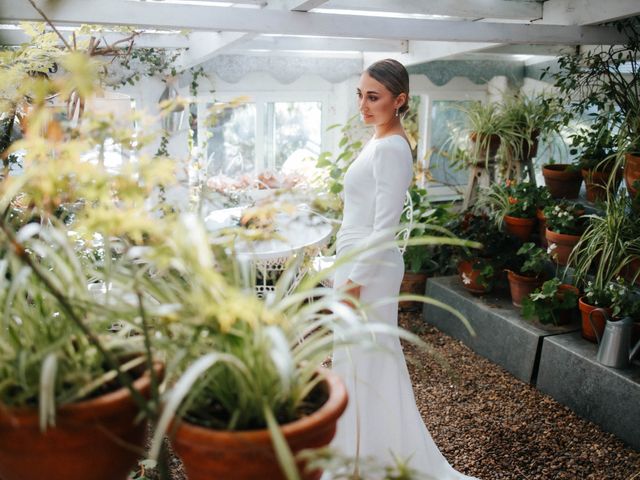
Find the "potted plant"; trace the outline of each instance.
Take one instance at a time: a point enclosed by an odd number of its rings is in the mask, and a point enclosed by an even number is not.
[[[555,163],[552,159],[551,162],[542,167],[542,173],[544,178],[545,184],[549,190],[551,197],[557,199],[573,199],[578,198],[583,178],[579,166],[572,163]]]
[[[544,214],[544,209],[549,206],[554,204],[552,197],[548,188],[546,187],[539,187],[536,205],[536,216],[538,223],[539,244],[546,249],[548,245],[546,238],[546,218]]]
[[[509,237],[504,235],[486,215],[468,212],[450,224],[450,230],[461,239],[482,243],[482,248],[478,250],[472,250],[465,248],[459,249],[456,253],[458,271],[463,287],[473,293],[486,293],[492,290],[501,280],[500,274],[504,269],[515,252],[514,243]]]
[[[579,292],[577,288],[569,284],[563,284],[559,278],[555,277],[543,283],[541,287],[537,289],[527,297],[523,298],[522,307],[523,305],[522,315],[527,319],[537,318],[540,323],[545,324],[552,324],[556,326],[565,325],[571,323],[575,317],[576,309],[578,302]]]
[[[635,17],[616,21],[615,26],[624,34],[627,40],[621,45],[614,45],[585,50],[579,54],[569,53],[559,58],[560,69],[551,76],[555,79],[555,86],[569,107],[565,116],[565,125],[573,114],[580,116],[594,108],[608,116],[613,115],[613,123],[620,154],[616,162],[619,167],[624,163],[625,175],[628,190],[633,198],[633,192],[630,188],[640,172],[638,156],[640,149],[640,100],[637,95],[640,88],[640,79],[634,66],[632,73],[628,71],[629,64],[633,67],[640,53],[640,35]]]
[[[546,219],[547,227],[545,235],[548,242],[548,251],[552,259],[559,265],[566,265],[570,254],[573,249],[578,242],[586,226],[586,219],[582,217],[584,210],[580,204],[569,203],[565,201],[562,201],[556,205],[545,207],[544,214]]]
[[[409,232],[404,232],[408,238],[414,238],[421,237],[432,232],[434,228],[443,227],[451,218],[451,213],[448,205],[432,205],[427,198],[427,191],[423,188],[413,186],[409,191],[412,201],[411,205],[412,211],[410,212],[405,208],[401,217],[401,224],[410,225],[404,228],[410,228]],[[424,295],[427,278],[430,273],[438,268],[435,258],[435,245],[407,245],[403,253],[405,271],[401,285],[400,293]],[[422,302],[405,300],[399,302],[399,307],[404,310],[416,310],[422,307]]]
[[[507,181],[505,185],[495,184],[483,191],[477,205],[478,208],[487,208],[497,225],[504,225],[506,232],[518,238],[523,242],[528,241],[535,226],[536,220],[536,209],[538,201],[539,191],[534,184],[526,182],[518,183]]]
[[[530,242],[521,246],[516,255],[515,260],[509,269],[507,269],[511,295],[513,305],[517,307],[522,307],[522,300],[535,290],[541,286],[544,280],[544,273],[548,258],[546,251]]]
[[[625,317],[630,317],[637,321],[640,320],[640,303],[627,283],[620,276],[603,286],[599,286],[590,280],[585,287],[584,294],[579,300],[579,307],[582,317],[582,337],[592,342],[600,342],[608,318],[613,320]],[[602,309],[606,312],[606,316],[597,310]]]
[[[602,215],[598,214],[588,215],[588,225],[580,240],[576,245],[568,260],[568,265],[574,269],[574,279],[577,284],[584,284],[590,277],[596,285],[603,286],[619,275],[625,276],[632,283],[638,280],[639,273],[638,262],[640,255],[640,226],[635,218],[631,214],[631,200],[626,196],[608,198],[604,205],[605,209]]]

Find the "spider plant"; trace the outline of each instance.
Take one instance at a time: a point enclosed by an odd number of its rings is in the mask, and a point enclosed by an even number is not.
[[[590,223],[569,258],[569,265],[575,269],[575,281],[579,284],[585,284],[589,275],[593,275],[593,284],[598,288],[603,288],[617,276],[636,258],[640,257],[640,230],[638,223],[630,213],[631,201],[627,196],[621,196],[608,199],[605,205],[605,211],[603,216],[597,214],[587,215]]]

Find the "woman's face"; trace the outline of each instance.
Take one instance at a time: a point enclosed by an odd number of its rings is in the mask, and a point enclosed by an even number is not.
[[[395,97],[385,86],[373,78],[365,71],[361,76],[357,92],[359,103],[359,109],[365,124],[370,125],[380,125],[390,122],[395,117],[396,107],[402,105],[404,94]]]

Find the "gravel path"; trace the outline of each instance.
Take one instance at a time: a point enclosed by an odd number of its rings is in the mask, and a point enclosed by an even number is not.
[[[432,357],[410,345],[405,345],[418,405],[429,430],[444,455],[456,469],[485,480],[500,479],[581,479],[603,480],[608,479],[640,480],[640,453],[628,447],[611,434],[604,432],[594,424],[579,417],[570,410],[532,387],[516,379],[502,368],[479,356],[462,343],[425,324],[418,313],[401,313],[400,322],[403,327],[416,333],[449,363],[448,369],[435,362]]]

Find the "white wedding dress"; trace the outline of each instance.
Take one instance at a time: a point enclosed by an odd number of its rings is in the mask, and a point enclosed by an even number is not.
[[[333,368],[345,381],[349,395],[349,403],[345,413],[338,423],[337,433],[332,446],[348,456],[361,458],[374,457],[379,462],[392,465],[394,455],[402,459],[410,459],[409,466],[431,478],[442,480],[472,479],[455,471],[440,452],[427,430],[416,405],[411,382],[399,338],[395,335],[377,335],[376,342],[379,347],[338,347],[333,356]],[[407,191],[413,176],[411,151],[406,141],[400,134],[370,140],[346,173],[344,183],[344,212],[342,225],[338,233],[337,258],[352,249],[375,246],[394,239]],[[361,302],[366,305],[387,298],[397,297],[404,272],[402,255],[396,246],[377,251],[368,257],[359,256],[357,260],[338,267],[334,280],[334,288],[343,287],[348,278],[361,286]],[[397,326],[397,305],[397,301],[367,310],[368,321]]]

